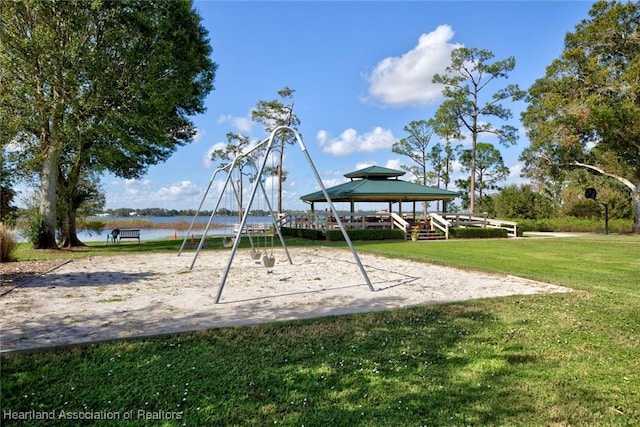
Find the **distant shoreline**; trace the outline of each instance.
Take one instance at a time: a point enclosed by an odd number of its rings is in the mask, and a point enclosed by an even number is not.
[[[183,220],[167,222],[157,222],[146,219],[138,219],[123,218],[121,219],[112,219],[106,220],[103,230],[112,230],[118,228],[125,229],[129,228],[138,229],[163,229],[186,230],[190,228],[191,223]],[[195,222],[191,228],[195,230],[201,230],[206,228],[207,223],[203,222]],[[228,227],[228,224],[212,222],[210,228],[216,229]]]

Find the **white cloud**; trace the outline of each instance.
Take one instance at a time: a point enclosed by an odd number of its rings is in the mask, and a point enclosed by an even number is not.
[[[193,142],[197,144],[198,143],[202,142],[203,139],[206,134],[205,130],[204,130],[200,128],[196,128],[196,132],[193,139]]]
[[[125,195],[130,196],[137,196],[143,194],[148,194],[148,189],[151,185],[150,180],[146,179],[142,180],[130,179],[126,179],[123,181],[124,187],[124,191]]]
[[[505,187],[510,185],[514,185],[518,186],[530,183],[529,179],[521,176],[523,170],[524,164],[520,162],[518,162],[512,166],[508,166],[510,172],[508,176],[505,181],[500,183],[500,187]]]
[[[196,185],[188,180],[180,181],[168,184],[159,188],[155,187],[152,181],[146,179],[142,180],[121,180],[112,183],[114,190],[108,193],[109,207],[126,207],[135,209],[156,207],[172,209],[178,209],[190,207],[201,200],[202,194],[202,190]],[[123,191],[117,189],[123,187]]]
[[[246,116],[244,117],[238,117],[230,115],[223,115],[218,118],[217,122],[221,124],[222,123],[230,123],[238,131],[244,133],[250,133],[253,127],[254,123],[251,118]]]
[[[277,201],[278,180],[277,176],[271,175],[263,175],[263,183],[265,191],[267,196],[270,200],[272,206],[276,205]],[[257,199],[263,199],[264,195],[260,189],[256,195]],[[253,182],[251,186],[253,187]]]
[[[416,47],[398,57],[388,57],[379,62],[367,78],[369,85],[369,99],[384,105],[395,106],[426,105],[436,102],[441,96],[442,85],[432,84],[432,76],[437,73],[442,74],[450,63],[451,51],[463,45],[448,43],[455,33],[449,25],[441,25],[431,32],[420,36]]]
[[[360,162],[356,163],[354,171],[355,171],[367,168],[373,166],[375,166],[377,163],[373,161],[363,161],[365,162]]]
[[[385,162],[384,167],[392,169],[401,170],[402,161],[399,159],[390,159]],[[353,171],[364,169],[372,166],[376,166],[378,163],[375,161],[364,161],[356,163]]]
[[[452,162],[451,167],[450,174],[455,175],[463,174],[462,173],[462,163],[457,159],[456,159]]]
[[[194,184],[188,180],[184,180],[179,182],[171,184],[165,187],[161,187],[158,191],[150,194],[153,199],[164,201],[170,201],[182,198],[186,196],[194,196],[200,194],[200,189]]]
[[[210,169],[213,165],[211,158],[211,156],[215,150],[226,150],[228,142],[218,142],[210,147],[204,153],[202,159],[203,165],[206,169]],[[243,148],[243,153],[246,153],[250,151],[256,149],[257,144],[262,141],[255,140],[251,140],[248,145]],[[268,164],[271,165],[277,160],[277,153],[271,150],[271,154],[268,160]],[[253,154],[256,165],[259,165],[259,162],[262,158]],[[285,157],[286,160],[286,154]]]
[[[386,162],[385,167],[392,169],[401,170],[401,165],[403,165],[403,162],[399,159],[391,159]]]
[[[322,130],[317,133],[317,139],[324,152],[338,156],[342,156],[350,154],[354,152],[371,152],[382,149],[387,149],[391,147],[395,141],[392,131],[381,127],[375,127],[372,131],[361,135],[354,129],[350,128],[342,132],[338,138],[331,137],[326,131]]]
[[[332,178],[330,179],[323,179],[322,182],[326,189],[343,183],[346,182],[345,178]],[[314,192],[320,189],[319,185],[317,185],[316,184]]]
[[[203,165],[206,169],[210,169],[212,166],[212,162],[211,157],[214,151],[218,150],[222,150],[226,147],[226,143],[222,142],[218,142],[210,147],[203,155],[202,162],[203,160]]]

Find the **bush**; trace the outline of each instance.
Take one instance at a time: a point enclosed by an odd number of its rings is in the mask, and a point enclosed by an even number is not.
[[[603,219],[590,219],[570,217],[565,217],[533,220],[527,219],[518,219],[518,227],[524,231],[553,232],[588,232],[599,233],[603,232],[605,224]],[[633,220],[627,219],[609,219],[609,231],[613,233],[628,233],[632,231]]]
[[[302,229],[286,227],[281,227],[281,231],[284,236],[303,238],[313,240],[325,240],[322,231],[313,229]]]
[[[0,262],[7,262],[13,260],[13,253],[16,247],[16,239],[15,232],[7,227],[3,224],[0,224]]]
[[[42,232],[43,226],[42,222],[43,216],[39,211],[31,211],[28,215],[28,220],[26,225],[22,232],[22,233],[31,243],[35,245],[38,241]]]
[[[540,218],[546,218],[551,216],[555,209],[556,202],[543,192],[538,192],[534,191],[531,185],[511,185],[504,188],[497,194],[491,196],[494,201],[495,210],[494,216],[504,218],[523,218],[527,219]]]
[[[368,229],[364,230],[347,230],[350,240],[400,240],[405,238],[403,231],[398,229]],[[330,241],[343,241],[344,237],[340,230],[328,230],[326,233],[326,239]]]
[[[498,228],[479,228],[474,227],[470,228],[450,228],[449,233],[450,238],[508,238],[508,232],[506,229]]]

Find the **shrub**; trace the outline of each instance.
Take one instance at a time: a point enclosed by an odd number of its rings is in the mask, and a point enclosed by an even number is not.
[[[364,230],[347,230],[350,240],[400,240],[405,238],[404,231],[397,229],[368,229]],[[345,239],[340,230],[328,230],[326,233],[326,239],[330,241],[341,241]]]
[[[0,223],[0,262],[7,262],[13,260],[13,253],[16,247],[16,239],[15,232],[4,225],[5,224]]]
[[[604,220],[600,219],[589,219],[570,217],[559,217],[561,218],[537,219],[539,220],[522,219],[518,220],[518,227],[524,231],[555,232],[588,232],[601,233],[604,229]],[[633,220],[628,219],[609,219],[609,231],[615,233],[627,233],[631,232]]]
[[[286,227],[281,227],[281,231],[284,236],[288,236],[308,239],[313,240],[325,240],[322,231],[313,229],[302,229]]]
[[[498,228],[480,228],[473,227],[469,228],[451,228],[449,233],[450,238],[508,238],[508,232],[506,229]]]
[[[41,234],[43,225],[41,220],[43,219],[42,214],[38,211],[31,211],[28,215],[27,223],[22,233],[32,244],[36,244]]]

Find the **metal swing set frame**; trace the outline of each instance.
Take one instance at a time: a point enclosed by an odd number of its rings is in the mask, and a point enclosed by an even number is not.
[[[237,155],[231,163],[214,171],[177,255],[180,256],[186,244],[187,238],[191,231],[206,199],[209,191],[218,173],[223,172],[227,174],[223,188],[219,195],[188,270],[192,270],[198,256],[204,244],[205,238],[211,226],[225,192],[230,183],[236,196],[239,197],[231,178],[233,169],[242,161],[247,159],[256,167],[251,155],[261,149],[265,148],[264,154],[257,168],[256,175],[251,191],[246,209],[244,210],[237,234],[233,241],[229,258],[220,282],[214,303],[219,303],[221,296],[244,230],[247,225],[248,218],[257,192],[260,187],[270,213],[274,229],[278,235],[282,246],[286,254],[290,264],[293,264],[280,229],[279,222],[269,201],[262,179],[269,156],[273,150],[275,136],[282,132],[291,132],[295,136],[297,144],[301,149],[324,195],[330,210],[345,239],[360,270],[370,290],[375,291],[371,282],[327,191],[300,136],[296,130],[288,126],[279,126],[272,131],[270,135],[247,152]],[[246,233],[250,240],[253,247],[250,233]]]

